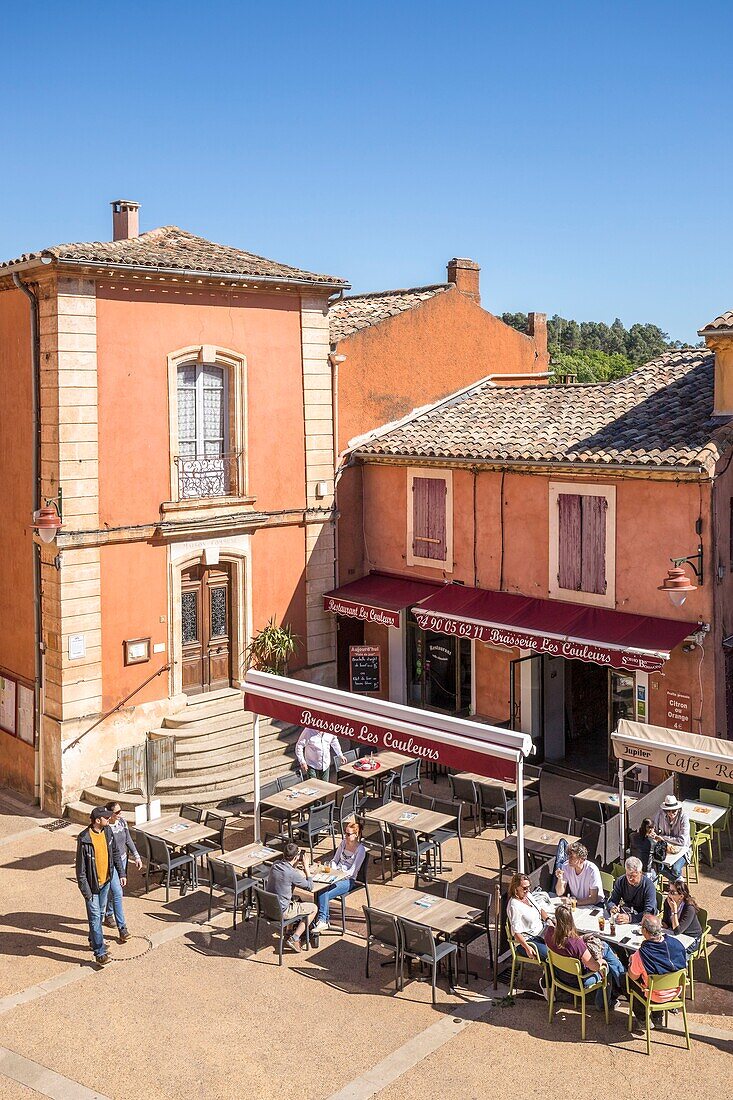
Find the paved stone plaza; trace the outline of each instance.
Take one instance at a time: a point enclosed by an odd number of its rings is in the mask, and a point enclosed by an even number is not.
[[[49,829],[52,821],[0,790],[0,1099],[49,1096],[59,1100],[155,1100],[313,1097],[355,1100],[377,1095],[386,1100],[422,1100],[427,1096],[465,1100],[499,1091],[533,1097],[611,1094],[619,1100],[655,1100],[686,1081],[696,1095],[727,1096],[733,1041],[733,969],[730,942],[733,914],[730,853],[692,891],[709,909],[714,936],[711,958],[715,990],[699,980],[691,1014],[692,1052],[686,1052],[675,1020],[667,1031],[656,1030],[649,1060],[641,1038],[626,1036],[626,1014],[617,1011],[608,1027],[592,1012],[586,1042],[581,1050],[579,1016],[565,1007],[549,1026],[546,1002],[530,990],[509,1001],[502,985],[495,995],[488,980],[485,953],[471,960],[482,976],[452,997],[440,982],[437,1008],[430,1007],[430,985],[411,980],[396,998],[390,987],[391,968],[375,966],[369,979],[364,978],[362,894],[349,907],[348,935],[323,934],[319,949],[299,955],[287,953],[281,970],[266,934],[253,955],[253,922],[232,931],[230,914],[220,913],[206,923],[207,891],[202,888],[181,898],[175,889],[168,905],[159,887],[146,896],[133,868],[125,907],[133,938],[123,947],[112,941],[113,964],[99,972],[91,962],[83,903],[72,873],[77,826]],[[451,879],[485,885],[497,877],[495,830],[486,830],[479,839],[464,841],[466,861],[462,866],[450,847]],[[228,849],[250,840],[247,821],[228,835]],[[370,872],[373,903],[387,890],[374,867]],[[412,885],[407,876],[397,876],[397,885]]]

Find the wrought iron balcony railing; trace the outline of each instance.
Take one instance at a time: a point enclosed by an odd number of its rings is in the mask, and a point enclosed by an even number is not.
[[[236,496],[240,495],[239,473],[241,453],[227,453],[216,456],[202,456],[198,457],[179,455],[175,458],[178,475],[178,499],[192,499]]]

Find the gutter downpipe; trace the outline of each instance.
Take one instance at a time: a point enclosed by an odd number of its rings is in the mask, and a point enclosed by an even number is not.
[[[339,422],[338,411],[339,389],[339,367],[346,359],[346,355],[338,354],[333,349],[328,356],[332,371],[332,420],[334,475],[334,493],[333,506],[338,516],[337,493],[337,479],[336,475],[339,458]],[[338,587],[340,582],[339,571],[338,517],[334,523],[334,588]]]
[[[43,788],[43,748],[41,724],[41,699],[43,679],[43,646],[40,601],[41,597],[41,571],[40,548],[34,540],[34,632],[35,636],[34,657],[34,680],[35,736],[36,742],[34,792],[41,809],[44,809]],[[40,469],[40,338],[38,300],[35,293],[19,276],[16,272],[12,272],[13,283],[29,299],[32,352],[32,391],[33,457],[32,473],[34,489],[34,511],[42,507]]]

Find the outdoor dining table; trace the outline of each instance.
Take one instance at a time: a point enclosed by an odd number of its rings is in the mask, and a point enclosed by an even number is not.
[[[402,918],[428,927],[435,932],[448,936],[455,934],[468,924],[472,923],[483,916],[482,911],[457,902],[409,888],[391,888],[374,907],[383,913]]]
[[[516,794],[517,788],[516,782],[490,777],[469,772],[456,773],[456,778],[474,782],[482,785],[499,789],[503,789]],[[523,789],[526,794],[531,792],[539,786],[540,780],[536,777],[525,777],[523,780]]]
[[[159,818],[147,822],[137,827],[144,834],[158,838],[175,847],[182,847],[217,837],[218,831],[203,824],[192,821],[174,813],[164,815]]]
[[[448,815],[397,801],[390,801],[385,805],[364,811],[366,819],[407,828],[428,837],[440,829],[446,828],[455,822],[455,818]]]
[[[632,953],[638,949],[644,941],[640,924],[615,924],[615,934],[610,933],[610,919],[606,914],[604,931],[599,930],[599,918],[605,911],[599,906],[576,908],[573,913],[575,925],[580,933],[595,933],[603,940],[616,948]],[[679,935],[677,938],[686,949],[694,942],[694,938],[686,935]],[[561,899],[552,898],[551,903],[553,910]]]
[[[216,859],[222,862],[230,864],[238,871],[245,871],[280,858],[283,852],[260,843],[252,843],[228,852],[217,854]]]
[[[695,822],[697,825],[711,827],[717,823],[727,812],[727,808],[721,806],[709,804],[695,800],[688,799],[683,801],[682,805],[683,811],[687,816],[689,820]]]
[[[575,793],[575,797],[588,801],[593,801],[598,803],[604,807],[616,808],[618,810],[620,804],[620,800],[618,792],[615,788],[601,784],[595,784]],[[625,811],[639,800],[635,797],[625,794],[624,799]]]
[[[406,764],[411,762],[413,758],[390,750],[385,750],[338,767],[338,774],[348,776],[362,783],[369,783],[398,770]],[[366,771],[363,766],[367,760],[375,763],[379,766]]]
[[[335,796],[341,789],[340,785],[316,779],[307,779],[302,782],[261,799],[261,805],[277,809],[292,815],[319,802],[327,800],[329,796]]]
[[[569,845],[580,840],[578,836],[530,825],[524,825],[524,843],[525,849],[550,858],[555,855],[559,841],[564,838]],[[501,843],[511,847],[517,847],[517,833],[505,835]]]

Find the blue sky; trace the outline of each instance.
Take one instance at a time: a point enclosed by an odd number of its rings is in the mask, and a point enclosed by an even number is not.
[[[120,5],[39,1],[32,5],[4,5],[0,49],[4,95],[0,133],[0,255],[4,258],[56,242],[110,238],[109,200],[122,196],[142,202],[142,229],[168,223],[290,263],[345,276],[358,291],[443,281],[446,261],[455,254],[472,257],[481,263],[483,303],[494,312],[535,309],[588,320],[656,321],[675,338],[693,340],[698,327],[733,304],[731,248],[731,5],[720,3],[437,3],[433,0],[330,4],[149,2]]]

